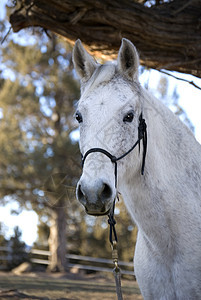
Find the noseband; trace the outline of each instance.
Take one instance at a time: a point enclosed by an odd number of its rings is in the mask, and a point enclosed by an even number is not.
[[[84,163],[87,157],[90,153],[98,152],[102,153],[108,157],[111,161],[111,162],[115,164],[114,175],[115,173],[115,188],[117,188],[117,162],[126,156],[132,151],[134,150],[137,145],[139,145],[139,154],[140,152],[140,142],[142,139],[143,149],[143,153],[141,171],[141,175],[145,174],[144,173],[145,161],[147,149],[147,126],[145,120],[142,116],[142,112],[139,117],[138,135],[138,139],[132,147],[126,152],[122,155],[118,157],[115,156],[106,150],[101,148],[92,148],[87,151],[82,158],[82,168],[84,165]],[[114,233],[114,237],[117,242],[117,239],[116,233],[114,225],[116,224],[116,223],[113,216],[114,215],[115,201],[116,197],[118,198],[118,193],[117,195],[114,200],[112,212],[110,212],[109,217],[108,223],[110,224],[110,241],[112,245],[113,243],[112,234],[112,230]]]

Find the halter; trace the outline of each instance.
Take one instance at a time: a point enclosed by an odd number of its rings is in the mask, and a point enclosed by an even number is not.
[[[120,156],[116,157],[106,150],[101,148],[92,148],[87,151],[82,158],[82,168],[84,165],[84,163],[87,157],[90,153],[99,152],[107,156],[115,166],[114,170],[115,178],[115,187],[117,190],[117,162],[126,156],[132,151],[134,150],[137,145],[139,145],[139,154],[140,152],[140,142],[142,139],[143,149],[143,153],[141,171],[141,175],[145,174],[144,173],[145,161],[147,149],[147,126],[145,120],[142,116],[142,112],[139,117],[138,134],[138,139],[134,145],[126,152]],[[116,222],[114,218],[114,214],[115,204],[116,197],[119,201],[118,195],[118,191],[113,202],[112,208],[108,216],[108,222],[110,226],[110,229],[109,238],[112,248],[112,256],[115,267],[113,271],[115,278],[116,286],[116,290],[118,298],[118,300],[122,300],[121,280],[120,269],[118,265],[117,241],[117,236],[115,226]],[[114,238],[113,240],[113,236],[114,234]]]
[[[87,151],[82,158],[82,168],[84,165],[84,163],[87,157],[90,153],[99,152],[107,156],[111,161],[111,162],[115,164],[114,172],[115,176],[115,188],[117,188],[117,162],[126,156],[132,151],[134,150],[137,145],[139,145],[139,154],[140,152],[140,142],[142,139],[143,147],[143,153],[141,171],[141,175],[145,174],[144,173],[145,161],[147,149],[147,126],[145,120],[142,116],[142,112],[139,117],[138,135],[138,139],[134,145],[126,152],[122,155],[118,157],[115,156],[106,150],[101,148],[92,148]],[[117,195],[114,200],[112,211],[110,213],[108,217],[109,217],[108,223],[110,224],[110,241],[112,245],[113,244],[112,233],[113,230],[115,241],[117,241],[117,237],[115,229],[116,220],[115,222],[113,215],[114,217],[115,200],[117,196],[118,199],[118,192]]]

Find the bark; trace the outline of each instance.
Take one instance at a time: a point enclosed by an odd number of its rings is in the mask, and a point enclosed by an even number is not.
[[[141,1],[126,0],[122,1],[96,0],[23,0],[20,8],[10,15],[10,20],[14,33],[24,28],[34,26],[40,26],[46,30],[50,30],[66,38],[72,42],[79,38],[87,45],[89,50],[98,56],[114,58],[120,45],[121,38],[125,37],[131,40],[136,46],[140,54],[141,60],[141,64],[152,68],[173,70],[192,74],[201,78],[201,0],[176,0],[151,7],[145,7]]]
[[[48,270],[52,272],[63,272],[65,271],[67,266],[66,255],[66,213],[64,207],[58,207],[53,210],[52,209],[51,218],[50,235],[48,240],[49,246],[49,250],[51,254],[49,258],[49,263]]]

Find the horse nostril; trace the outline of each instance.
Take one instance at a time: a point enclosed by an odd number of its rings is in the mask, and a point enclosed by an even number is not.
[[[112,195],[112,191],[109,185],[104,183],[103,186],[103,187],[100,194],[101,199],[107,199],[111,197]]]
[[[84,202],[85,200],[85,195],[81,188],[81,183],[78,187],[77,192],[77,197],[80,202]]]

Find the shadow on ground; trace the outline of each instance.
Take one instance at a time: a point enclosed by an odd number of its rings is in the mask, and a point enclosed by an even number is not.
[[[109,300],[116,299],[114,280],[106,277],[87,276],[87,275],[80,277],[81,276],[59,275],[49,275],[37,273],[22,275],[14,275],[11,273],[0,273],[0,300],[7,299],[17,300],[20,299],[53,300],[75,300],[84,299],[88,300],[92,299],[101,300],[105,299]],[[122,280],[122,288],[125,300],[143,300],[136,282],[127,280]]]

